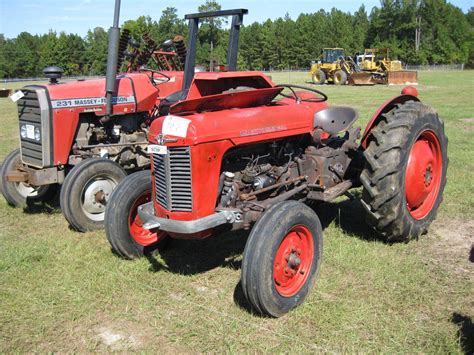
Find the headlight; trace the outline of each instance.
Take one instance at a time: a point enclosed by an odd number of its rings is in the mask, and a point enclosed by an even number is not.
[[[27,130],[26,125],[21,125],[20,128],[20,132],[21,138],[25,139],[26,137],[27,139]]]
[[[39,127],[35,127],[34,134],[34,138],[36,141],[40,141],[41,139],[41,133]]]

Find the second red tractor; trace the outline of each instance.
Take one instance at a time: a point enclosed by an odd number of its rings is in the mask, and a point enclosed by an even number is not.
[[[59,82],[62,71],[59,67],[47,67],[44,72],[50,79],[50,84],[26,86],[17,92],[17,101],[20,137],[20,148],[13,151],[7,156],[0,171],[2,194],[11,206],[25,206],[32,202],[47,202],[61,186],[60,204],[64,216],[75,230],[84,231],[102,228],[105,210],[110,193],[127,174],[149,168],[150,164],[146,148],[148,143],[147,135],[157,107],[164,98],[181,89],[183,76],[183,66],[186,50],[182,37],[164,43],[161,49],[147,36],[143,36],[145,43],[140,46],[132,40],[129,31],[123,29],[119,39],[118,14],[110,31],[107,73],[107,78]],[[128,59],[127,70],[117,76],[125,55]],[[159,71],[147,68],[146,64],[152,59]]]

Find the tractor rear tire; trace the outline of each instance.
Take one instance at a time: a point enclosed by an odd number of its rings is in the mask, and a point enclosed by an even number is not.
[[[98,158],[91,158],[83,161],[77,165],[67,174],[62,187],[60,197],[60,204],[62,213],[73,229],[82,232],[103,229],[106,205],[111,194],[115,187],[126,177],[126,173],[122,167],[117,163],[108,159]]]
[[[241,282],[244,294],[249,302],[258,313],[274,317],[280,317],[303,302],[312,287],[318,273],[322,257],[322,228],[319,219],[313,210],[301,202],[293,201],[284,201],[273,206],[263,214],[261,218],[252,229],[243,254]]]
[[[58,188],[57,184],[37,186],[31,186],[24,183],[13,182],[7,181],[6,177],[7,173],[14,170],[18,167],[22,165],[20,151],[20,149],[16,149],[9,154],[5,159],[0,170],[1,180],[1,192],[9,205],[15,207],[25,207],[34,202],[47,202],[53,199],[56,193]]]
[[[345,85],[347,81],[347,75],[343,70],[339,70],[335,72],[333,76],[333,81],[335,85]]]
[[[114,191],[110,197],[105,216],[105,229],[107,238],[114,252],[120,256],[127,259],[133,259],[147,255],[159,250],[163,250],[169,241],[169,237],[164,232],[155,232],[142,228],[137,212],[137,207],[151,200],[151,189],[152,185],[151,174],[149,170],[135,173],[125,178]]]
[[[324,85],[326,81],[326,75],[324,71],[320,69],[313,73],[312,76],[312,80],[314,84],[319,85]]]
[[[446,182],[446,173],[448,164],[447,149],[448,141],[444,131],[444,124],[433,109],[419,102],[409,101],[386,113],[369,134],[369,144],[364,153],[365,165],[360,177],[363,186],[362,203],[367,211],[369,223],[389,242],[404,242],[418,238],[421,234],[426,233],[429,226],[436,216]]]

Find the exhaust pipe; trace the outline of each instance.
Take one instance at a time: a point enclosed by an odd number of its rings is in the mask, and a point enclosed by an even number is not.
[[[119,53],[120,31],[119,24],[120,6],[121,0],[115,0],[115,5],[113,25],[109,30],[108,43],[107,69],[106,72],[106,115],[112,115],[112,101],[113,95],[116,90],[116,78],[118,61]]]

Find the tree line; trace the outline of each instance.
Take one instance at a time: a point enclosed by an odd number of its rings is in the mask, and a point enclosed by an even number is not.
[[[380,6],[368,12],[363,5],[353,13],[342,11],[334,8],[330,11],[320,10],[313,13],[302,13],[294,20],[287,14],[280,18],[247,24],[241,29],[238,65],[240,69],[259,70],[308,68],[313,60],[317,60],[324,47],[343,47],[347,54],[362,52],[364,48],[385,47],[390,49],[392,59],[398,59],[407,64],[442,64],[465,63],[474,67],[474,6],[465,14],[461,9],[443,0],[381,0]],[[108,38],[106,29],[99,27],[89,30],[85,38],[75,34],[50,32],[42,35],[33,35],[24,31],[15,38],[9,39],[0,33],[0,78],[41,76],[43,67],[57,65],[63,68],[66,75],[100,75],[105,74]],[[161,17],[157,21],[146,15],[124,23],[123,28],[129,29],[135,39],[139,40],[143,34],[149,34],[158,44],[179,34],[187,36],[187,23],[177,15],[177,8],[169,7],[162,11]],[[217,63],[225,63],[229,33],[226,19],[207,19],[201,26],[196,62],[205,65],[211,60]],[[216,0],[208,0],[197,9],[201,12],[222,9]]]

